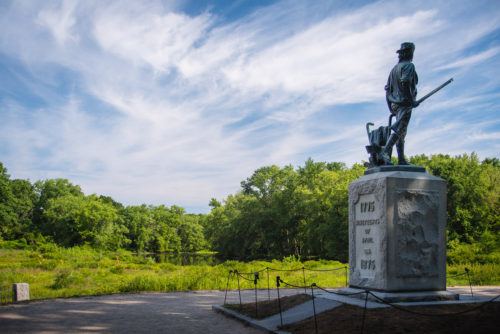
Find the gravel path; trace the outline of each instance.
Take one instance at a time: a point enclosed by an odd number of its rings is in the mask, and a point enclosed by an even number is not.
[[[211,306],[224,304],[224,291],[199,291],[193,292],[156,293],[122,294],[37,301],[0,306],[0,333],[165,333],[256,333],[263,333],[259,330],[246,326],[238,321],[212,311]],[[499,287],[473,287],[475,295],[492,296],[499,293]],[[253,290],[242,291],[242,303],[253,302],[255,297]],[[239,303],[239,296],[237,291],[230,291],[227,295],[227,303]],[[469,287],[456,287],[448,289],[461,294],[470,293]],[[260,290],[258,300],[268,298],[268,290]],[[282,289],[279,294],[283,296],[297,293],[297,291]],[[272,298],[276,298],[276,289],[270,293]]]

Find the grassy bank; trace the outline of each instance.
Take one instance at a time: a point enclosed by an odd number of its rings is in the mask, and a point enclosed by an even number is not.
[[[268,279],[271,288],[276,288],[276,275],[287,283],[300,286],[304,285],[304,277],[308,285],[312,283],[325,287],[343,287],[346,283],[344,264],[334,261],[324,260],[301,262],[292,257],[281,260],[243,262],[229,261],[215,266],[201,265],[179,266],[167,263],[156,263],[152,258],[140,256],[125,251],[117,252],[99,252],[87,247],[62,248],[51,245],[45,245],[33,250],[0,249],[0,287],[7,286],[17,282],[29,283],[32,299],[104,294],[111,293],[149,291],[177,291],[223,289],[237,289],[239,280],[240,288],[254,288],[254,275],[234,274],[260,271],[257,288],[268,288]],[[500,269],[498,265],[460,265],[448,267],[448,285],[468,285],[468,278],[465,274],[465,267],[469,268],[473,285],[500,285]]]

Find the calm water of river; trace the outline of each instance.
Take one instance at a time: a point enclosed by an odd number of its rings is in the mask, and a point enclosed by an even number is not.
[[[142,256],[152,258],[157,263],[171,263],[171,264],[184,266],[191,265],[206,265],[213,266],[224,263],[229,260],[244,261],[244,262],[251,261],[251,259],[231,259],[225,258],[212,254],[184,253],[158,253],[156,254],[145,254]],[[317,257],[304,257],[302,261],[313,260],[317,260]],[[273,258],[263,258],[259,258],[259,260],[273,261]]]
[[[159,253],[155,254],[148,254],[144,257],[149,257],[154,259],[158,263],[170,263],[176,265],[180,265],[184,266],[191,265],[205,265],[214,266],[225,262],[225,260],[214,255],[208,254],[184,253]]]

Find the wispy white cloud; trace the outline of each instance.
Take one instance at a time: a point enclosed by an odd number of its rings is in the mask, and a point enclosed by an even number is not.
[[[430,34],[434,25],[432,20],[436,12],[418,12],[408,17],[401,17],[388,21],[376,19],[375,14],[365,9],[360,12],[343,18],[328,18],[304,31],[283,40],[251,57],[225,67],[225,72],[231,83],[243,89],[278,90],[282,93],[307,94],[325,104],[371,101],[381,93],[376,83],[381,81],[379,75],[385,69],[387,42],[383,39],[394,31],[399,32],[392,38],[400,41],[405,32],[395,28],[403,25],[411,30],[418,26],[422,35]]]
[[[74,25],[76,21],[74,14],[75,9],[77,5],[77,1],[63,1],[59,8],[45,9],[40,11],[37,18],[36,23],[50,30],[56,41],[60,45],[62,45],[69,41],[77,41],[78,37],[73,33]]]
[[[26,106],[22,97],[9,97],[0,90],[0,143],[5,147],[0,156],[12,174],[27,178],[65,177],[83,186],[85,191],[106,194],[126,203],[177,204],[192,207],[205,207],[211,197],[222,198],[238,189],[240,181],[261,165],[301,163],[308,157],[353,163],[367,158],[364,148],[366,137],[364,126],[366,121],[387,122],[383,88],[389,70],[397,60],[395,52],[401,42],[411,40],[417,44],[416,64],[422,83],[419,91],[430,90],[447,76],[458,75],[453,87],[433,97],[433,102],[420,107],[412,120],[408,141],[408,154],[468,151],[472,148],[485,156],[495,154],[498,126],[489,127],[479,122],[473,125],[463,116],[470,110],[498,102],[498,69],[493,68],[487,79],[471,89],[465,89],[460,79],[473,79],[478,70],[494,63],[500,47],[494,39],[479,47],[500,25],[492,11],[478,11],[474,2],[464,2],[466,14],[457,6],[429,1],[407,4],[391,1],[337,8],[330,3],[277,2],[228,23],[209,10],[193,16],[182,12],[183,2],[166,3],[153,0],[144,2],[56,1],[34,3],[10,2],[0,12],[0,54],[17,62],[26,73],[18,77],[29,94],[43,101],[35,107]],[[457,131],[469,139],[467,145],[448,140]]]
[[[492,48],[480,53],[460,59],[452,63],[438,67],[436,70],[453,69],[453,68],[466,67],[473,65],[491,58],[497,55],[500,51],[500,47],[494,47]]]
[[[193,18],[180,13],[167,12],[167,13],[152,11],[149,6],[139,3],[131,3],[131,6],[124,6],[120,3],[115,3],[98,12],[94,21],[94,36],[103,50],[116,54],[123,58],[132,62],[143,62],[152,66],[157,72],[167,72],[189,53],[194,43],[202,37],[211,23],[210,15],[204,14]]]

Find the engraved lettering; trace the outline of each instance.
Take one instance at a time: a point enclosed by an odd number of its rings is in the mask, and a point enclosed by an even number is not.
[[[360,208],[362,213],[365,212],[374,212],[375,210],[375,202],[371,201],[373,202],[361,202],[360,204]]]
[[[361,260],[361,269],[366,270],[375,270],[376,268],[375,264],[375,260]]]
[[[377,268],[375,261],[378,261],[379,252],[380,226],[384,224],[384,217],[380,213],[380,204],[377,200],[375,194],[362,194],[355,205],[354,217],[356,252],[358,258],[356,262],[356,269],[360,271],[360,277],[363,279],[375,279]]]
[[[371,225],[380,224],[380,221],[378,219],[374,219],[372,220],[358,220],[356,221],[356,225],[360,226]]]
[[[359,205],[361,205],[361,212],[366,212],[367,206],[367,202],[363,202]]]
[[[375,260],[361,260],[361,269],[366,270],[375,270],[376,266],[375,265]]]

